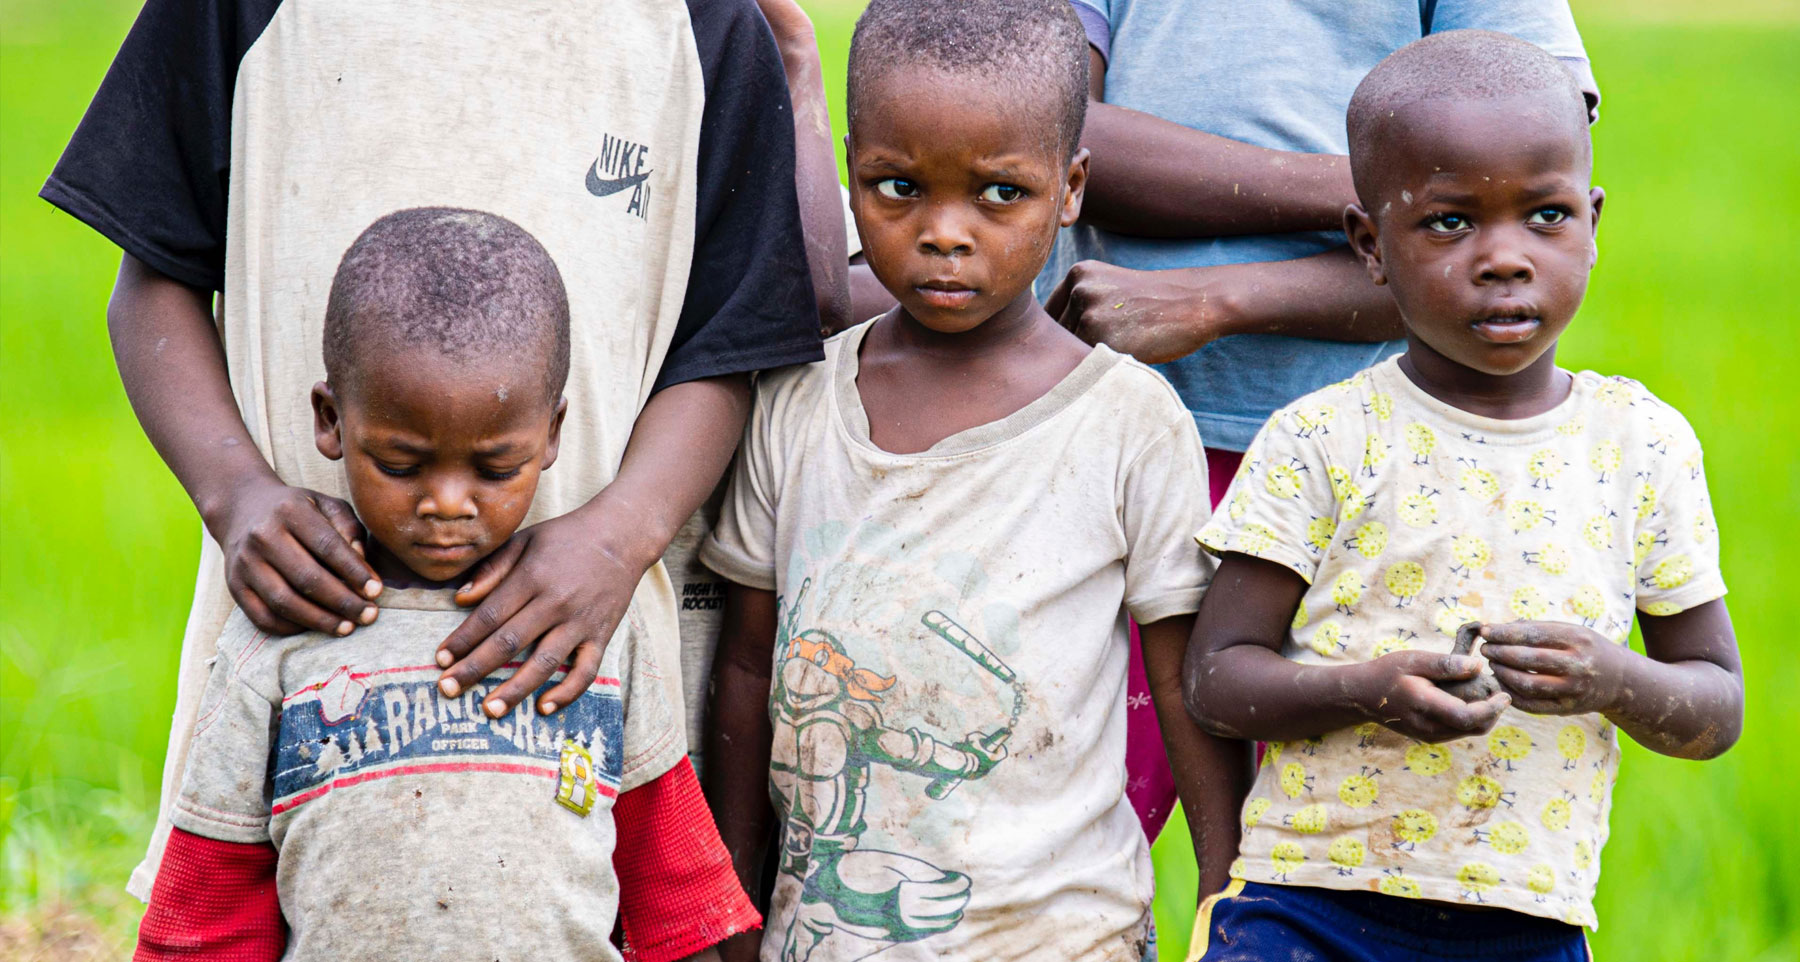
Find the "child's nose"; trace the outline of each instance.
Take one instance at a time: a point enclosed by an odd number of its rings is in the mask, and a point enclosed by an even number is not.
[[[472,486],[447,478],[435,480],[427,485],[425,494],[418,503],[415,513],[422,518],[432,518],[440,520],[463,520],[476,517],[479,513],[473,497]]]
[[[1490,243],[1484,250],[1476,265],[1479,283],[1529,282],[1534,279],[1535,273],[1531,260],[1526,253],[1519,237],[1514,236],[1514,232],[1503,232],[1491,236]]]
[[[933,205],[925,215],[925,222],[919,236],[919,248],[922,253],[943,256],[972,254],[974,239],[968,227],[968,220],[950,205]]]

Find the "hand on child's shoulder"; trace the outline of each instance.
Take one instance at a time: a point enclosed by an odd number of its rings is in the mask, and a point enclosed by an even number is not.
[[[1388,728],[1418,741],[1437,743],[1489,732],[1512,698],[1503,691],[1480,701],[1467,702],[1441,689],[1436,682],[1474,678],[1481,670],[1479,659],[1439,652],[1404,650],[1390,653],[1370,661],[1337,669],[1346,675],[1347,693],[1364,715]]]

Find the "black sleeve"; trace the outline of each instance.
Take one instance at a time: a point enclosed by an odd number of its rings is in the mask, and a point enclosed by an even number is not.
[[[782,64],[770,30],[753,0],[687,0],[704,80],[705,99],[699,142],[695,245],[686,294],[671,348],[656,382],[656,389],[691,380],[815,361],[823,357],[817,309],[806,257],[796,191],[793,116]]]
[[[39,196],[84,222],[152,268],[195,287],[219,291],[223,283],[233,87],[242,56],[270,21],[280,0],[148,0]]]

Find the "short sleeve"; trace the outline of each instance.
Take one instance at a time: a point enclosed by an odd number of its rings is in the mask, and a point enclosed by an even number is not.
[[[724,578],[743,586],[771,591],[776,589],[776,482],[773,463],[772,403],[766,384],[759,384],[755,403],[734,466],[720,520],[701,547],[700,560]]]
[[[702,378],[742,373],[816,360],[822,355],[818,313],[807,262],[796,191],[793,116],[782,64],[772,34],[752,0],[689,0],[688,6],[704,80],[704,98],[698,152],[698,184],[693,258],[680,316],[655,388]]]
[[[1666,408],[1667,415],[1659,420],[1653,448],[1667,451],[1652,476],[1633,479],[1633,502],[1637,515],[1634,553],[1638,609],[1650,615],[1670,615],[1722,597],[1726,592],[1719,561],[1719,534],[1705,479],[1701,444],[1685,421]]]
[[[1428,32],[1436,33],[1457,29],[1481,29],[1504,33],[1528,41],[1563,61],[1575,75],[1580,86],[1589,101],[1590,117],[1594,115],[1600,100],[1599,87],[1567,0],[1441,0],[1434,3]]]
[[[1331,463],[1304,420],[1290,408],[1275,413],[1260,431],[1246,453],[1219,509],[1196,537],[1201,546],[1216,554],[1235,552],[1257,557],[1292,569],[1311,585],[1339,515]]]
[[[280,0],[151,0],[143,8],[40,196],[95,229],[129,254],[162,273],[194,287],[218,291],[223,286],[233,91],[240,59],[270,21]]]
[[[1111,0],[1071,0],[1071,4],[1084,30],[1090,45],[1101,54],[1102,58],[1110,61],[1111,9]]]
[[[241,611],[234,611],[224,630],[198,712],[180,793],[171,805],[170,819],[174,826],[195,835],[235,843],[268,842],[273,790],[268,764],[279,731],[281,698],[274,638],[255,629]]]
[[[1125,571],[1125,605],[1134,619],[1142,625],[1197,611],[1202,594],[1211,577],[1214,561],[1193,543],[1192,533],[1206,523],[1210,508],[1204,451],[1192,417],[1184,409],[1175,411],[1178,421],[1134,459],[1124,475],[1121,506],[1127,547]]]
[[[602,673],[606,675],[609,661],[620,682],[623,705],[623,739],[620,782],[620,792],[625,793],[655,780],[686,758],[685,728],[679,724],[666,694],[663,672],[645,639],[645,626],[635,607],[629,610],[625,628],[614,637],[603,662]]]

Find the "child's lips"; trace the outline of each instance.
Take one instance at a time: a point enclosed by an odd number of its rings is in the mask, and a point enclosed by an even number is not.
[[[939,282],[930,282],[915,286],[915,290],[923,301],[930,306],[942,310],[954,310],[968,306],[973,300],[978,292],[973,289]]]
[[[458,561],[476,552],[476,544],[466,542],[441,544],[427,543],[415,543],[414,547],[417,553],[423,557],[433,560],[446,561]]]
[[[1478,321],[1472,326],[1478,336],[1492,343],[1501,344],[1511,344],[1525,341],[1534,335],[1541,326],[1541,320],[1534,316],[1499,316]]]

